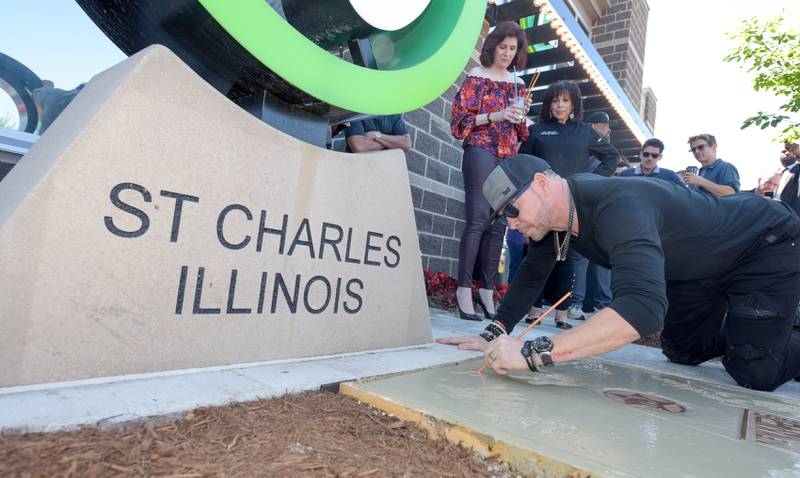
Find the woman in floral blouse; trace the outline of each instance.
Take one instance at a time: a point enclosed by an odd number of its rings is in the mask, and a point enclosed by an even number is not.
[[[495,312],[493,296],[505,226],[498,223],[483,231],[492,212],[482,193],[482,183],[499,161],[517,153],[518,143],[527,139],[528,133],[524,119],[530,105],[518,106],[515,101],[515,92],[518,98],[525,98],[525,84],[511,71],[524,69],[527,58],[527,41],[524,33],[517,23],[505,22],[497,25],[485,40],[480,57],[481,66],[472,68],[455,97],[451,117],[451,132],[455,138],[463,140],[462,170],[464,181],[466,212],[466,222],[460,244],[457,301],[461,318],[468,320],[481,320],[475,315],[470,286],[476,260],[480,261],[481,283],[477,299],[488,318],[493,318]]]

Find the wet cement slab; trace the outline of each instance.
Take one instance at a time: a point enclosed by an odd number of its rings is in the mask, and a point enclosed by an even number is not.
[[[411,421],[422,422],[429,431],[509,460],[526,472],[543,476],[748,477],[800,477],[800,401],[760,392],[645,371],[637,368],[592,361],[564,364],[542,373],[518,373],[506,378],[490,372],[477,375],[481,360],[472,361],[343,386],[342,391]]]

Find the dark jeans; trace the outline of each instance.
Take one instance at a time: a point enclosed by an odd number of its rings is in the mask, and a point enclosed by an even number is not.
[[[800,337],[793,337],[792,327],[800,295],[800,245],[796,231],[772,231],[734,263],[730,271],[721,277],[706,280],[688,281],[667,281],[667,295],[669,306],[661,336],[663,353],[673,362],[690,365],[697,365],[714,357],[723,356],[722,362],[726,370],[741,386],[758,390],[771,391],[786,382],[800,375]],[[768,243],[770,237],[777,240]]]
[[[574,277],[575,275],[573,290],[573,294],[570,301],[573,305],[582,308],[587,288],[587,279],[589,260],[577,253],[575,253],[574,270]]]
[[[465,147],[462,163],[465,195],[466,223],[461,239],[459,254],[459,270],[457,279],[459,287],[467,287],[471,285],[472,273],[477,260],[479,263],[481,288],[493,289],[495,285],[505,229],[504,224],[496,223],[484,231],[485,226],[492,212],[491,208],[482,193],[483,182],[497,165],[499,160],[486,150],[474,147]]]
[[[516,274],[517,269],[524,257],[525,244],[519,244],[507,241],[508,253],[508,283],[510,284]]]
[[[606,307],[610,304],[612,299],[611,284],[611,271],[590,261],[587,271],[586,292],[583,303],[583,310],[586,312],[591,312],[596,309],[601,309]]]

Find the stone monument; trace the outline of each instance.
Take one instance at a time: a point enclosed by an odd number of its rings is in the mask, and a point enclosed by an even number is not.
[[[0,185],[0,337],[0,387],[234,364],[415,345],[432,340],[407,174],[402,151],[349,155],[318,148],[284,134],[241,109],[196,74],[164,46],[151,46],[93,78]]]

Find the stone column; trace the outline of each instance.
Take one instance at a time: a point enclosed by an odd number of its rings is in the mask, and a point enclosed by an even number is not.
[[[643,91],[643,100],[641,110],[641,114],[645,122],[650,129],[654,131],[657,109],[657,99],[652,89],[646,86]]]
[[[602,17],[592,29],[591,37],[593,43],[636,109],[641,111],[642,99],[642,81],[647,22],[649,11],[649,7],[645,0],[610,0],[608,12]]]

